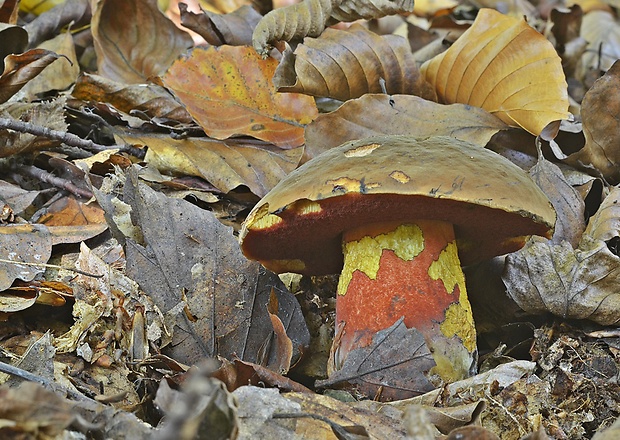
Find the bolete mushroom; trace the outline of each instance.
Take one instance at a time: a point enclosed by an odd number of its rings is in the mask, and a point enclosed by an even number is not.
[[[529,235],[551,236],[556,215],[548,199],[523,170],[498,154],[466,142],[447,137],[416,138],[407,136],[379,136],[346,143],[319,155],[288,175],[255,206],[242,226],[240,241],[243,254],[277,273],[292,272],[308,275],[340,273],[336,304],[336,326],[338,333],[332,348],[331,370],[338,370],[351,351],[370,344],[375,333],[391,326],[402,317],[407,328],[414,327],[422,333],[437,365],[429,373],[449,383],[474,373],[477,354],[475,329],[461,266],[518,250]]]

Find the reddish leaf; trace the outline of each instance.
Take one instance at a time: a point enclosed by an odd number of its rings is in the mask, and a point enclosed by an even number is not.
[[[278,62],[273,59],[261,59],[254,50],[248,47],[220,46],[222,47],[195,48],[188,57],[178,60],[172,65],[163,78],[164,84],[175,92],[190,113],[203,128],[208,135],[217,139],[225,139],[234,135],[246,135],[270,142],[281,147],[290,148],[302,145],[304,141],[304,125],[309,123],[317,116],[318,112],[312,98],[295,94],[277,94],[271,80]]]
[[[33,49],[19,55],[9,55],[4,59],[5,64],[4,71],[0,77],[0,103],[4,103],[12,96],[16,93],[30,80],[35,77],[50,64],[59,58],[59,55],[51,51],[40,49]]]

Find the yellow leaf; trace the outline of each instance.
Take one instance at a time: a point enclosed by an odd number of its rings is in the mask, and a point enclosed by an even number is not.
[[[569,117],[567,86],[561,64],[561,60],[550,42],[522,19],[511,18],[491,9],[481,9],[473,25],[446,51],[423,64],[420,71],[434,87],[440,100],[446,103],[461,103],[481,107],[510,125],[520,127],[537,136],[549,122]]]

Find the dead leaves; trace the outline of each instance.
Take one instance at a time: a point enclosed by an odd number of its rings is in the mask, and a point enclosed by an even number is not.
[[[290,41],[294,39],[300,39],[307,36],[312,37],[319,36],[327,26],[341,21],[350,22],[360,19],[368,19],[412,11],[414,2],[410,0],[400,0],[394,1],[382,0],[304,0],[302,2],[272,11],[261,19],[254,30],[252,39],[254,48],[262,56],[267,56],[272,43],[279,41]]]
[[[148,78],[163,74],[176,58],[192,45],[192,39],[187,33],[179,29],[158,10],[156,2],[149,0],[140,0],[129,2],[118,0],[104,0],[95,3],[92,21],[92,29],[99,73],[113,80],[129,83],[143,83]]]
[[[380,93],[383,87],[386,93],[391,94],[403,93],[417,95],[430,100],[436,100],[435,92],[427,82],[420,76],[408,43],[406,39],[393,35],[378,36],[359,25],[354,25],[347,30],[326,29],[317,39],[306,38],[296,49],[294,53],[285,52],[284,57],[275,73],[274,84],[279,92],[297,92],[314,96],[327,97],[345,101],[370,93]]]
[[[421,68],[422,73],[434,87],[440,99],[446,103],[462,103],[483,108],[510,125],[520,127],[537,136],[549,122],[568,118],[568,94],[560,59],[552,45],[522,19],[514,19],[491,9],[481,9],[474,23],[449,49],[425,63]]]
[[[247,135],[273,143],[281,147],[291,148],[303,144],[303,126],[316,117],[317,110],[310,97],[292,94],[276,94],[271,81],[277,62],[273,59],[262,60],[251,48],[225,46],[205,49],[195,48],[188,57],[177,61],[172,65],[163,78],[165,85],[175,92],[192,115],[208,135],[217,139],[224,139],[234,135]]]

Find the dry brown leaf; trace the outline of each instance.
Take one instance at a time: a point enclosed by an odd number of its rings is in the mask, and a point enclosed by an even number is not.
[[[164,84],[173,91],[185,105],[189,112],[209,136],[219,139],[225,139],[235,135],[247,135],[269,142],[284,148],[298,147],[304,143],[303,132],[304,126],[312,121],[318,113],[314,100],[310,97],[298,94],[277,94],[271,79],[277,66],[276,59],[261,59],[251,47],[214,46],[206,49],[199,47],[192,50],[188,57],[178,60],[172,65],[163,78]]]
[[[42,49],[32,49],[22,54],[16,55],[10,55],[4,58],[4,70],[0,78],[0,103],[4,103],[23,87],[33,78],[40,74],[46,67],[58,59],[60,55],[50,51]]]
[[[406,328],[402,318],[388,328],[377,332],[368,346],[358,348],[350,352],[340,369],[330,374],[329,379],[317,381],[316,386],[323,388],[335,385],[351,384],[363,394],[367,395],[369,389],[374,391],[384,386],[380,400],[394,400],[408,398],[422,394],[435,388],[427,376],[432,368],[436,365],[422,334],[414,328]]]
[[[24,90],[28,97],[33,97],[40,93],[48,93],[52,91],[62,91],[68,89],[76,80],[80,72],[79,61],[78,61],[73,40],[71,33],[67,32],[59,35],[54,38],[43,43],[39,48],[51,51],[63,57],[57,62],[53,63],[44,69],[41,74],[29,81]]]
[[[616,325],[620,320],[620,294],[617,289],[620,279],[620,258],[612,253],[604,241],[595,240],[584,234],[579,249],[574,250],[568,242],[552,244],[541,239],[531,239],[524,248],[506,257],[506,266],[503,279],[510,297],[524,310],[529,313],[537,314],[550,312],[565,319],[588,319],[603,325]]]
[[[620,187],[614,187],[604,199],[595,215],[590,219],[587,227],[584,233],[596,240],[608,241],[616,237],[620,237]]]
[[[293,354],[298,355],[308,343],[309,336],[298,302],[284,287],[275,274],[266,271],[257,263],[244,258],[231,228],[220,223],[211,212],[200,208],[182,199],[171,199],[140,182],[136,170],[131,167],[124,189],[125,200],[131,204],[131,217],[140,229],[143,239],[140,243],[126,239],[127,274],[138,283],[169,320],[169,330],[174,331],[172,343],[166,349],[177,361],[190,364],[206,357],[220,356],[230,358],[237,356],[247,361],[255,362],[260,347],[271,335],[273,328],[268,317],[266,306],[272,288],[278,297],[278,314],[294,347]],[[276,353],[270,353],[267,363],[271,364]]]
[[[177,27],[159,11],[156,0],[137,0],[133,1],[117,0],[102,0],[96,2],[91,23],[95,49],[97,54],[98,73],[113,80],[130,84],[146,82],[147,78],[161,75],[179,55],[193,45],[191,37]]]
[[[620,86],[620,61],[616,61],[602,77],[598,79],[585,95],[581,107],[581,112],[585,142],[584,148],[568,156],[565,162],[577,168],[582,168],[594,175],[602,174],[605,178],[613,183],[620,182],[620,149],[618,145],[620,141],[620,121],[617,116],[620,112],[620,97],[618,93]]]
[[[90,0],[63,0],[54,8],[26,23],[24,27],[28,32],[29,45],[33,47],[50,38],[61,33],[64,28],[70,25],[72,30],[79,29],[89,24],[91,19],[91,9]]]
[[[509,128],[500,120],[482,109],[460,104],[442,105],[411,95],[401,95],[369,94],[343,104],[337,111],[321,115],[306,127],[306,150],[303,158],[310,158],[350,140],[382,134],[409,135],[423,138],[431,136],[446,135],[474,143],[483,147],[496,132]]]
[[[23,27],[19,26],[11,25],[4,21],[0,21],[0,41],[2,41],[2,45],[0,47],[0,68],[4,71],[4,58],[9,55],[14,54],[19,54],[25,51],[28,46],[28,33]],[[0,11],[3,6],[5,5],[0,5]]]
[[[201,138],[191,138],[180,140],[173,139],[166,135],[127,133],[118,135],[123,141],[131,144],[148,145],[145,161],[162,172],[177,175],[187,175],[201,177],[222,191],[226,193],[244,184],[255,194],[262,197],[286,175],[296,168],[301,158],[303,148],[284,150],[269,146],[260,147],[249,143],[229,143]]]
[[[305,38],[303,44],[297,46],[294,53],[287,50],[275,73],[273,80],[275,86],[279,92],[297,92],[316,96],[333,98],[344,101],[362,96],[367,93],[381,93],[384,87],[387,94],[413,94],[429,100],[436,100],[434,89],[421,77],[406,39],[395,35],[378,36],[357,23],[346,30],[326,29],[317,39]]]
[[[119,110],[128,113],[132,111],[138,111],[154,118],[163,118],[168,119],[186,124],[193,123],[192,118],[184,107],[176,101],[168,91],[159,85],[151,84],[129,85],[111,80],[101,76],[82,73],[72,91],[72,96],[83,101],[102,102],[109,103]]]
[[[510,125],[521,127],[535,135],[539,135],[550,122],[568,118],[568,93],[560,58],[551,43],[522,19],[512,18],[490,9],[481,9],[473,25],[446,51],[423,64],[420,71],[434,87],[440,100],[446,103],[462,103],[484,108]]]
[[[209,44],[216,45],[252,45],[252,34],[255,27],[262,17],[252,6],[246,5],[228,14],[218,14],[208,11],[204,11],[200,14],[189,11],[182,3],[178,6],[181,8],[181,22],[183,26],[195,32],[206,40]]]
[[[278,315],[278,299],[273,289],[272,289],[267,307],[268,314],[273,327],[273,335],[275,339],[273,342],[275,349],[275,363],[267,365],[269,369],[283,375],[287,373],[290,369],[293,356],[293,344],[290,338],[287,336],[285,327]]]
[[[47,263],[51,255],[52,241],[48,228],[42,225],[20,224],[22,225],[12,225],[0,226],[0,280],[0,291],[8,289],[16,278],[25,281],[31,281],[39,274],[43,273],[46,269],[41,265]]]
[[[536,183],[545,193],[551,202],[557,214],[554,233],[552,242],[557,244],[563,241],[568,241],[574,248],[578,245],[585,227],[585,203],[579,193],[566,179],[558,166],[548,161],[541,154],[536,164],[530,169],[529,174]]]
[[[304,0],[299,3],[274,10],[263,17],[254,30],[252,39],[254,48],[262,56],[266,57],[272,44],[278,41],[289,41],[306,37],[317,37],[322,33],[326,26],[341,22],[350,22],[360,19],[371,19],[401,13],[412,12],[414,3],[412,0]]]

